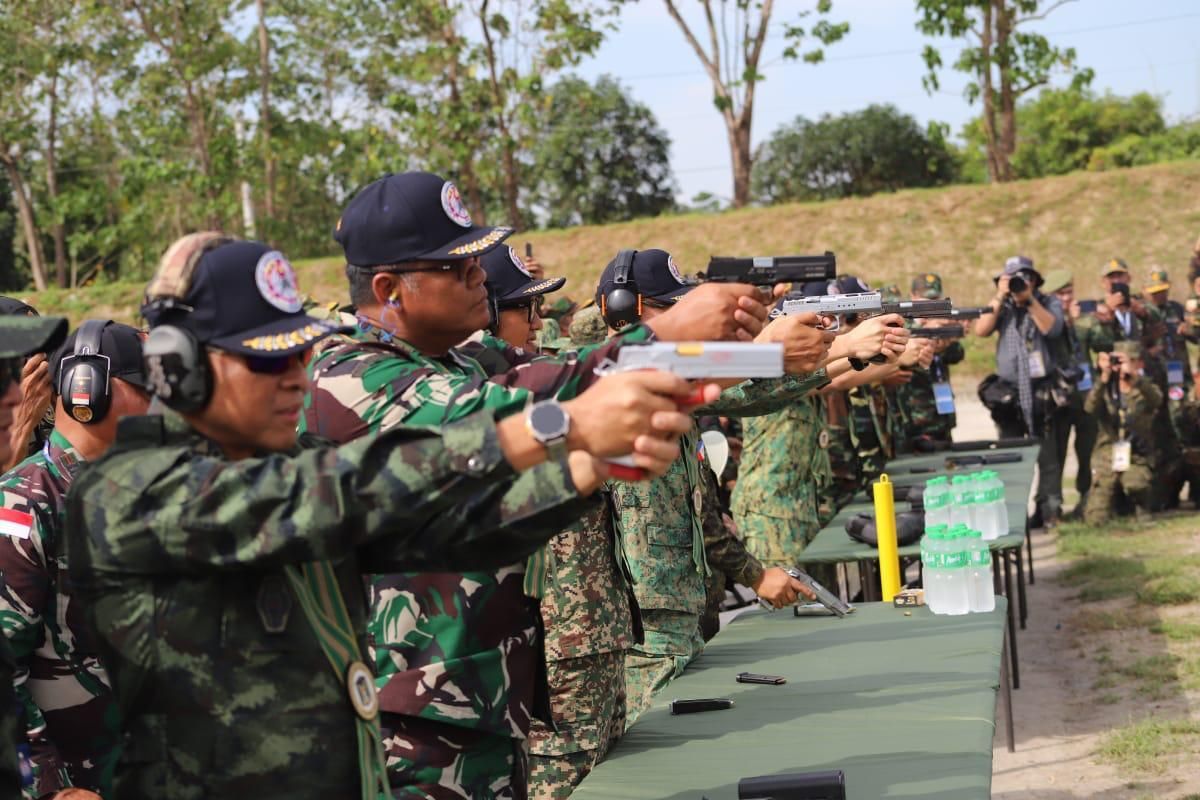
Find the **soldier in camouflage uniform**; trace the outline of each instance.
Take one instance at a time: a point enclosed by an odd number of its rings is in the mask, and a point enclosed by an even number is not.
[[[610,482],[623,552],[633,578],[634,591],[643,616],[644,640],[632,649],[626,659],[627,728],[651,705],[652,695],[681,673],[704,645],[698,624],[706,606],[705,578],[709,577],[703,524],[706,501],[699,457],[699,434],[692,431],[681,440],[682,456],[662,478],[642,483]],[[669,253],[654,249],[636,252],[632,260],[627,281],[637,287],[640,321],[651,321],[691,291]],[[748,416],[776,411],[827,381],[823,370],[801,378],[789,376],[777,381],[748,381],[727,389],[717,403],[704,409],[708,413]],[[723,566],[750,579],[758,566],[750,561],[736,535],[723,525],[710,527],[713,541],[722,543],[713,553],[726,561]],[[778,607],[792,602],[803,587],[779,568],[764,570],[753,589]],[[608,294],[616,287],[616,259],[604,268],[595,297],[611,329],[618,329],[628,321],[606,312]],[[779,331],[794,330],[795,335],[823,339],[819,333],[785,318],[774,323]],[[816,366],[824,356],[824,346],[812,366]]]
[[[1148,358],[1156,362],[1165,381],[1159,388],[1164,389],[1165,414],[1159,418],[1159,428],[1156,438],[1159,443],[1159,460],[1156,484],[1160,485],[1162,504],[1167,508],[1177,508],[1181,491],[1188,481],[1183,458],[1182,439],[1186,434],[1183,422],[1183,404],[1193,385],[1193,377],[1185,334],[1188,330],[1184,305],[1169,298],[1170,280],[1166,269],[1151,269],[1144,293],[1148,305],[1158,313],[1159,320],[1153,327],[1154,340],[1146,342]]]
[[[365,664],[363,562],[426,569],[493,569],[532,553],[584,507],[579,498],[599,485],[591,458],[550,459],[520,419],[497,421],[486,411],[442,429],[398,429],[343,447],[296,450],[296,430],[307,385],[303,360],[308,349],[336,327],[302,313],[293,270],[281,254],[259,243],[230,241],[217,234],[196,234],[172,245],[149,288],[143,312],[153,327],[145,346],[148,379],[154,394],[177,408],[154,404],[149,415],[120,421],[115,446],[77,476],[67,500],[66,541],[70,580],[98,640],[118,701],[123,746],[115,782],[115,797],[196,798],[378,797],[387,790],[373,679]],[[618,453],[649,430],[647,415],[638,423],[609,426]],[[678,450],[665,441],[641,453],[649,469],[662,469]],[[682,430],[688,418],[670,413],[657,421]],[[594,399],[625,390],[608,383]],[[686,392],[678,383],[667,394]]]
[[[33,353],[52,351],[60,345],[67,333],[67,320],[58,317],[8,316],[0,315],[0,463],[6,463],[12,456],[12,435],[16,413],[22,402],[21,373],[27,357]],[[7,637],[0,637],[0,797],[15,798],[32,785],[32,767],[28,745],[25,739],[24,704],[19,702],[14,692],[16,661]],[[0,509],[0,533],[13,536],[22,530],[26,519]]]
[[[1116,343],[1112,352],[1100,354],[1098,380],[1088,395],[1085,405],[1085,412],[1095,415],[1100,430],[1092,461],[1093,480],[1084,515],[1088,525],[1099,525],[1108,521],[1114,513],[1119,492],[1132,502],[1140,519],[1148,514],[1153,500],[1153,428],[1155,414],[1161,405],[1162,393],[1152,380],[1140,375],[1143,363],[1139,344],[1129,341]],[[1114,367],[1111,360],[1118,357],[1121,363]]]
[[[474,227],[452,184],[431,173],[409,173],[382,178],[359,191],[342,214],[335,236],[345,250],[352,303],[357,307],[358,329],[345,346],[323,350],[310,366],[313,384],[302,428],[341,443],[401,425],[445,425],[485,408],[502,417],[568,400],[597,380],[597,367],[627,345],[648,341],[652,330],[639,326],[616,341],[553,360],[487,335],[459,348],[454,345],[489,323],[484,284],[486,274],[499,307],[495,328],[529,345],[538,320],[536,300],[563,285],[563,278],[536,280],[512,248],[498,246],[512,229]],[[546,687],[541,681],[537,607],[551,563],[544,551],[528,563],[512,563],[499,573],[415,574],[377,570],[370,580],[372,615],[367,629],[372,638],[392,793],[397,798],[452,792],[475,798],[526,796],[527,742],[533,712],[546,709]],[[569,419],[570,429],[600,431],[607,422],[602,415]],[[479,257],[491,264],[485,273]]]
[[[935,395],[935,385],[944,385],[949,392],[950,366],[961,362],[966,355],[960,340],[932,340],[934,355],[930,367],[914,369],[908,382],[899,386],[896,391],[896,400],[904,411],[904,429],[898,433],[901,443],[898,449],[909,452],[920,447],[915,442],[922,440],[938,443],[949,443],[957,420],[951,402],[946,413],[939,411]],[[934,273],[926,273],[915,278],[912,283],[911,300],[941,299],[943,292],[941,277]],[[935,328],[943,323],[939,320],[923,320],[917,324]]]
[[[108,400],[95,399],[95,406],[65,402],[55,417],[55,426],[43,449],[0,478],[0,513],[6,521],[0,543],[0,568],[5,578],[0,594],[0,629],[12,646],[17,660],[16,693],[24,706],[27,736],[34,767],[34,783],[25,796],[36,799],[72,785],[100,794],[109,793],[118,752],[115,703],[90,632],[83,623],[83,608],[72,600],[59,576],[65,574],[61,543],[66,494],[76,474],[85,462],[99,457],[115,438],[118,418],[145,413],[149,400],[144,388],[140,332],[128,326],[95,321],[88,328],[107,363],[103,376],[92,376],[91,371],[71,372],[80,331],[76,331],[52,359],[53,385],[88,395],[88,384],[94,377],[109,385]],[[66,408],[87,421],[78,421]]]

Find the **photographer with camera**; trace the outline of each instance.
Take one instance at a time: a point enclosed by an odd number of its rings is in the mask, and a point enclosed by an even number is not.
[[[1053,390],[1060,380],[1071,382],[1070,375],[1060,376],[1057,370],[1065,365],[1053,357],[1056,340],[1064,331],[1064,318],[1061,305],[1056,297],[1043,294],[1038,290],[1044,281],[1031,260],[1024,256],[1013,256],[1006,261],[1003,272],[995,278],[997,291],[990,303],[994,313],[981,316],[975,323],[974,332],[983,338],[998,330],[996,374],[986,379],[980,386],[980,398],[991,412],[1001,438],[1033,437],[1040,440],[1039,475],[1036,501],[1035,526],[1055,524],[1060,514],[1062,501],[1060,452],[1056,427],[1065,423],[1065,415],[1060,412]]]

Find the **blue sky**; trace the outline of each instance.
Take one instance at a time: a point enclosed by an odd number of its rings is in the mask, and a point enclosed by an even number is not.
[[[826,51],[826,63],[815,65],[782,61],[782,22],[813,6],[813,0],[777,0],[764,60],[766,80],[758,86],[753,134],[756,145],[778,126],[801,114],[810,118],[859,109],[873,103],[891,102],[923,123],[933,120],[949,123],[955,133],[980,109],[968,105],[961,92],[967,78],[949,68],[943,71],[941,91],[928,96],[920,83],[925,70],[919,52],[927,40],[915,28],[915,3],[910,0],[833,0],[832,20],[851,22],[850,35]],[[731,192],[728,149],[722,121],[711,102],[711,87],[699,63],[660,0],[638,0],[623,9],[619,30],[577,71],[588,79],[606,73],[618,77],[636,98],[650,106],[672,139],[672,164],[683,201],[704,190],[727,199]],[[1076,0],[1061,7],[1035,26],[1059,45],[1077,48],[1079,63],[1095,70],[1094,89],[1124,94],[1146,90],[1162,98],[1170,121],[1200,116],[1200,0]],[[954,42],[941,42],[944,63],[953,63],[958,49]],[[679,0],[686,9],[694,0]]]

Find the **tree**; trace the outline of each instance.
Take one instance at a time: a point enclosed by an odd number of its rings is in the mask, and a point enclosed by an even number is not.
[[[826,115],[814,123],[801,117],[779,128],[759,148],[756,154],[753,181],[756,199],[767,203],[870,195],[879,192],[949,183],[957,177],[955,159],[938,126],[923,131],[914,118],[889,105],[872,105],[864,110],[836,116]]]
[[[613,77],[603,75],[592,85],[577,77],[563,78],[547,91],[547,103],[540,115],[531,145],[532,166],[527,173],[536,177],[536,205],[545,211],[545,225],[557,227],[579,224],[598,224],[656,215],[674,208],[674,187],[669,164],[670,140],[646,105],[634,101]]]
[[[1063,174],[1089,167],[1095,152],[1130,137],[1152,137],[1167,131],[1160,100],[1145,92],[1122,98],[1111,94],[1098,96],[1082,86],[1063,89],[1045,89],[1034,99],[1025,101],[1018,106],[1016,116],[1018,131],[1017,146],[1011,160],[1014,176],[1024,178]],[[977,118],[965,127],[964,135],[969,153],[976,157],[986,152],[986,137],[982,120]]]
[[[742,207],[749,203],[753,162],[751,136],[756,86],[765,77],[759,70],[775,0],[700,0],[708,43],[702,44],[700,38],[681,13],[679,0],[664,0],[668,12],[679,27],[707,73],[713,88],[713,101],[725,124],[732,165],[734,207]],[[818,46],[801,55],[800,46],[806,36],[814,38],[822,45],[828,46],[842,39],[849,30],[849,23],[834,23],[822,18],[808,29],[799,24],[811,11],[800,12],[795,22],[784,25],[786,45],[781,56],[788,59],[802,58],[809,63],[818,63],[824,59],[824,49]],[[828,15],[832,6],[831,0],[816,0],[815,10],[818,15]]]
[[[1029,23],[1040,21],[1057,8],[1072,0],[917,0],[918,28],[923,34],[967,39],[971,44],[965,46],[953,67],[972,76],[964,92],[970,103],[983,99],[982,128],[986,144],[988,176],[992,181],[1008,181],[1016,177],[1011,162],[1017,146],[1016,104],[1023,95],[1048,82],[1053,71],[1060,68],[1071,74],[1073,86],[1083,86],[1091,81],[1092,70],[1077,68],[1075,48],[1057,48],[1045,36],[1027,29]],[[943,65],[939,50],[927,44],[921,53],[928,72],[923,80],[926,90],[932,92],[938,88],[938,72]]]

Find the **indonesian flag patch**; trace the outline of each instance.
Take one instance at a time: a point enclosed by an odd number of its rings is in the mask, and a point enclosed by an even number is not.
[[[10,509],[0,508],[0,535],[4,535],[22,539],[28,539],[33,525],[34,519],[32,515]]]

